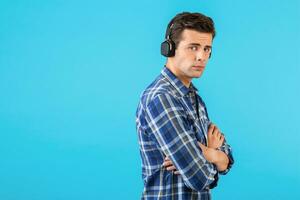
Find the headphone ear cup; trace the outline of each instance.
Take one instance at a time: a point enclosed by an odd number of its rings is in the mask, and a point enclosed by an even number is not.
[[[161,45],[161,54],[166,57],[173,57],[175,54],[175,43],[171,40],[165,40]]]
[[[166,56],[164,57],[168,57],[169,47],[169,45],[167,41],[165,41],[161,43],[161,55]]]

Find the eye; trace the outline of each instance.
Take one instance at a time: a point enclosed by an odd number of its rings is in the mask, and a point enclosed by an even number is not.
[[[193,51],[197,51],[198,49],[198,47],[196,46],[192,46],[188,48]]]
[[[204,47],[204,52],[209,53],[211,50],[212,49],[208,47]]]

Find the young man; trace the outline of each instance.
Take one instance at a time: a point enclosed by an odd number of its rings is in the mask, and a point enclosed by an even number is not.
[[[220,130],[209,119],[205,105],[191,81],[194,78],[199,78],[202,74],[211,55],[212,45],[212,41],[215,35],[214,23],[211,18],[199,13],[191,13],[185,12],[177,15],[172,19],[168,26],[166,33],[166,39],[161,46],[161,54],[167,57],[167,62],[161,73],[146,89],[142,94],[136,114],[136,122],[142,161],[142,175],[144,183],[144,190],[142,195],[142,199],[200,199],[202,200],[211,199],[210,189],[217,185],[218,178],[218,174],[226,174],[234,161],[232,156],[231,149]]]

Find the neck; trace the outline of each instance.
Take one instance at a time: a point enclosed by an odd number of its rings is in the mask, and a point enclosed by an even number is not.
[[[185,77],[179,69],[172,64],[173,63],[168,60],[166,64],[166,67],[181,81],[188,89],[190,86],[191,82],[191,78],[189,78]]]

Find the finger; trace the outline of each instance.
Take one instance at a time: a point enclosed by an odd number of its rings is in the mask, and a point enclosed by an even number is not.
[[[224,136],[220,131],[220,139],[224,138]]]
[[[200,143],[199,144],[199,145],[202,151],[205,151],[206,146]]]
[[[211,123],[208,129],[208,134],[212,134],[213,131],[215,126],[213,123]]]
[[[171,160],[167,157],[165,157],[164,161],[169,161]]]
[[[165,161],[164,163],[163,161],[163,166],[166,167],[171,166],[169,165],[173,165],[174,164],[170,161]]]
[[[218,127],[214,124],[213,130],[212,132],[213,136],[218,130]]]
[[[215,136],[217,136],[218,130],[218,129],[219,128],[215,127],[212,134]]]
[[[225,138],[223,134],[221,134],[221,137],[220,142],[223,144]]]
[[[179,175],[181,173],[179,171],[175,171],[174,174]]]
[[[163,165],[164,167],[168,167],[172,165],[173,163],[171,161],[167,161],[163,163]]]
[[[216,136],[216,138],[220,139],[221,135],[221,133],[219,131],[218,129],[218,131],[215,136]]]
[[[176,170],[176,167],[172,165],[172,166],[165,168],[169,171]]]
[[[225,139],[225,135],[221,132],[222,137]]]

